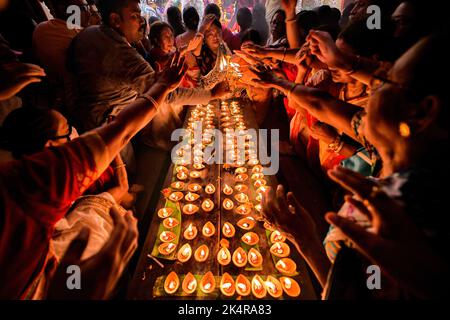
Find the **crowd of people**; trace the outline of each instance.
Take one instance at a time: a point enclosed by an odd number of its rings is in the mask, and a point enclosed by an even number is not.
[[[223,22],[221,8],[213,2],[197,6],[168,6],[163,17],[144,18],[139,0],[45,0],[53,17],[34,26],[29,46],[17,48],[0,35],[0,284],[0,299],[107,299],[117,296],[117,287],[137,248],[146,206],[135,204],[143,192],[155,193],[174,144],[169,136],[183,124],[187,106],[238,96],[252,106],[259,128],[280,129],[278,188],[269,188],[263,196],[263,218],[285,234],[304,259],[316,280],[322,299],[434,299],[448,297],[450,263],[444,247],[450,239],[445,201],[448,178],[447,159],[449,91],[446,87],[446,45],[449,38],[445,7],[418,0],[353,0],[342,10],[325,5],[309,10],[299,10],[297,0],[282,0],[267,22],[265,1],[252,1],[252,7],[240,6],[236,14],[236,30],[230,30]],[[83,290],[68,290],[66,283],[68,265],[81,266]],[[367,286],[368,267],[374,265],[381,269],[381,288],[373,290]],[[221,62],[225,59],[239,65],[240,77],[230,79]],[[139,156],[145,148],[150,176],[142,175]],[[70,25],[70,6],[80,7],[79,25]],[[368,19],[379,19],[380,28],[371,28]],[[9,0],[0,0],[0,11],[7,10]],[[379,9],[378,15],[367,8],[374,6]]]

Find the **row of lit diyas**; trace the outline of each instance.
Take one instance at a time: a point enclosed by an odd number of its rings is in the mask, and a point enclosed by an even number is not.
[[[267,293],[274,298],[280,298],[284,293],[291,297],[299,297],[301,290],[299,284],[292,278],[285,276],[278,278],[268,275],[264,281],[263,276],[256,274],[250,279],[246,276],[240,273],[235,279],[226,272],[220,277],[219,288],[223,296],[231,297],[236,294],[240,296],[248,296],[251,294],[256,298],[262,299],[267,297]],[[215,276],[209,271],[201,277],[199,283],[192,273],[187,273],[181,284],[181,289],[184,294],[193,294],[198,288],[205,294],[209,294],[215,291],[217,285]],[[180,278],[173,270],[166,278],[164,282],[164,289],[167,294],[176,294],[180,286]]]
[[[224,184],[221,189],[225,197],[222,202],[222,207],[227,211],[234,210],[236,214],[244,216],[237,221],[236,226],[247,231],[239,240],[250,246],[255,246],[260,240],[258,234],[252,231],[260,217],[250,215],[253,209],[260,213],[262,196],[267,184],[262,167],[259,162],[251,141],[245,142],[245,162],[238,157],[240,151],[236,146],[237,136],[231,138],[226,134],[234,131],[244,133],[247,128],[242,112],[237,102],[221,103],[221,126],[226,135],[225,150],[230,155],[233,163],[224,164],[224,169],[234,168],[234,185]],[[272,297],[279,298],[284,290],[288,296],[295,297],[300,294],[300,288],[295,280],[288,277],[296,274],[296,265],[294,261],[288,258],[290,251],[289,245],[285,243],[285,237],[278,231],[271,229],[269,225],[265,223],[265,228],[271,230],[270,240],[272,244],[270,248],[271,254],[279,258],[275,265],[276,269],[283,275],[280,280],[270,275],[264,282],[260,276],[255,275],[251,281],[241,274],[235,280],[226,272],[222,277],[220,283],[220,291],[227,296],[232,296],[236,293],[242,296],[248,296],[251,291],[256,298],[264,298],[267,291]],[[187,125],[189,130],[194,130],[194,123],[199,120],[202,124],[202,139],[200,148],[196,148],[198,141],[190,141],[194,148],[194,170],[190,172],[186,167],[187,163],[179,162],[175,169],[177,181],[171,183],[172,192],[166,194],[167,198],[174,202],[185,201],[182,210],[183,214],[190,215],[195,214],[200,208],[194,202],[200,199],[200,191],[212,196],[216,191],[216,185],[209,183],[204,187],[198,183],[185,183],[188,178],[196,179],[201,177],[201,172],[206,166],[195,157],[203,159],[203,151],[206,146],[212,143],[213,133],[215,127],[212,106],[208,105],[205,109],[199,105],[192,111]],[[226,266],[231,263],[240,268],[244,268],[248,264],[253,267],[261,267],[263,263],[263,258],[259,250],[253,247],[247,252],[240,246],[236,248],[232,254],[229,249],[229,243],[226,239],[222,239],[217,253],[215,257],[220,265]],[[203,243],[194,250],[189,243],[184,243],[179,249],[176,256],[179,261],[183,263],[187,262],[193,257],[198,262],[205,262],[210,257],[210,249]],[[164,255],[172,254],[178,246],[171,242],[176,236],[169,231],[164,231],[160,236],[161,244],[158,251]],[[170,208],[163,208],[158,211],[158,216],[163,219],[163,225],[169,229],[180,223],[169,215],[174,211]],[[164,286],[166,293],[173,294],[177,291],[180,282],[176,273],[172,272],[167,276]],[[210,271],[203,276],[199,286],[203,293],[213,292],[215,285],[215,279]],[[189,272],[183,281],[182,289],[184,293],[191,294],[195,292],[197,287],[197,279]],[[236,231],[235,226],[229,221],[223,223],[221,230],[224,238],[234,238]],[[191,222],[182,233],[185,240],[192,240],[198,235],[198,228]],[[203,236],[210,237],[216,233],[216,227],[211,221],[207,221],[201,229]],[[210,199],[203,199],[200,207],[206,212],[212,211],[215,203]],[[251,183],[256,190],[255,203],[250,200],[247,183]],[[178,156],[183,156],[184,150],[179,150]],[[186,195],[181,191],[187,188]],[[236,207],[232,198],[237,202]],[[250,135],[245,138],[251,140]]]

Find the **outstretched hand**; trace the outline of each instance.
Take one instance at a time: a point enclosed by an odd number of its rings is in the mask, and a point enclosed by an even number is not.
[[[342,65],[342,58],[340,50],[336,46],[334,41],[329,33],[323,31],[311,30],[307,38],[311,54],[315,55],[320,61],[324,63],[330,68],[340,68]]]
[[[74,299],[93,300],[106,299],[110,298],[113,291],[124,270],[137,247],[137,240],[138,234],[137,225],[137,221],[133,216],[132,212],[128,211],[123,217],[115,208],[111,208],[110,214],[114,223],[114,227],[108,240],[97,254],[85,260],[81,260],[82,255],[88,243],[89,235],[89,229],[86,228],[82,229],[78,236],[71,242],[54,276],[51,280],[47,298],[50,299]],[[81,288],[70,290],[67,285],[68,277],[67,271],[69,266],[77,266],[80,268]]]
[[[167,86],[170,92],[171,91],[175,90],[179,85],[184,75],[187,70],[187,66],[185,63],[185,57],[181,56],[182,55],[178,52],[173,55],[173,56],[168,67],[158,74],[157,78],[157,82],[161,83]]]
[[[0,101],[8,99],[14,96],[27,86],[32,83],[41,82],[41,77],[45,77],[45,72],[42,68],[38,66],[33,64],[29,64],[18,62],[10,62],[12,63],[3,64],[0,68],[1,79],[0,80]]]
[[[355,245],[356,249],[380,267],[382,271],[397,283],[424,298],[434,297],[444,293],[437,292],[432,285],[440,282],[447,277],[449,265],[444,262],[441,256],[437,256],[435,251],[429,247],[421,232],[409,216],[403,203],[388,196],[376,182],[370,180],[355,172],[341,167],[337,167],[328,173],[331,178],[353,194],[353,196],[347,196],[346,200],[371,220],[372,227],[367,229],[348,219],[331,212],[326,215],[326,220],[337,228]],[[436,278],[432,280],[427,277],[423,277],[423,274],[432,275]]]

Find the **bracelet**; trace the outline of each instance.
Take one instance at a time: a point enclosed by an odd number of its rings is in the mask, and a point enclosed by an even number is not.
[[[355,73],[359,68],[361,60],[361,56],[360,55],[356,55],[357,59],[353,65],[352,66],[351,70],[347,72],[344,73],[347,75],[351,75]]]
[[[114,169],[118,169],[124,167],[126,167],[126,164],[121,164],[116,166],[115,165]]]
[[[152,104],[153,104],[156,110],[158,111],[158,107],[159,108],[158,104],[154,98],[147,94],[143,94],[138,97],[139,98],[141,98],[146,100]]]

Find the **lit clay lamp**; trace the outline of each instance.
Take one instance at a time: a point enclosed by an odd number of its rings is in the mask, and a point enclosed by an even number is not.
[[[243,182],[247,180],[248,179],[248,175],[246,174],[239,174],[235,177],[235,181],[239,182]]]
[[[247,172],[247,168],[244,167],[240,167],[236,169],[235,172],[239,174],[244,173],[246,173]]]
[[[185,200],[191,202],[196,201],[200,196],[198,194],[189,192],[185,195]]]
[[[237,222],[237,226],[238,226],[242,229],[247,231],[253,229],[256,223],[255,219],[251,217],[246,217],[241,219]]]
[[[175,250],[176,246],[175,244],[171,243],[162,243],[158,248],[159,253],[163,255],[168,255],[172,253]]]
[[[223,202],[223,208],[227,210],[232,210],[234,208],[234,204],[232,200],[228,198],[225,198]]]
[[[195,168],[193,169],[200,170],[201,170],[205,168],[205,165],[201,163],[194,163],[193,167]]]
[[[196,249],[194,256],[196,261],[201,262],[203,262],[208,258],[209,254],[209,249],[206,245],[202,245]]]
[[[263,187],[267,185],[267,181],[263,179],[259,179],[254,182],[254,187],[257,188]]]
[[[265,221],[263,226],[264,226],[265,229],[271,231],[275,231],[275,227],[270,223],[266,221]]]
[[[179,166],[176,168],[176,172],[178,173],[183,172],[187,174],[189,172],[187,168],[183,166]]]
[[[185,229],[184,234],[184,238],[188,240],[191,240],[195,238],[197,234],[197,229],[192,223]]]
[[[251,179],[254,180],[259,180],[264,179],[264,174],[262,173],[254,173],[253,175],[252,173]]]
[[[301,291],[299,284],[293,279],[288,277],[281,277],[280,279],[281,285],[284,291],[288,296],[293,297],[297,297],[300,295]]]
[[[194,293],[197,287],[197,281],[193,275],[193,274],[189,272],[185,277],[182,283],[182,287],[183,291],[187,294],[191,294]]]
[[[172,242],[176,237],[175,233],[174,233],[170,231],[163,231],[160,235],[160,240],[163,242]]]
[[[165,218],[163,221],[163,226],[168,229],[172,229],[173,228],[179,224],[179,221],[177,219],[169,217],[170,218]]]
[[[171,188],[175,189],[176,190],[180,190],[184,188],[185,183],[181,181],[177,181],[172,183],[171,184]]]
[[[235,195],[235,199],[240,203],[245,203],[249,201],[249,200],[248,196],[244,193],[239,193]]]
[[[248,191],[248,187],[246,185],[242,184],[238,184],[235,186],[235,190],[239,192],[243,193]]]
[[[227,184],[225,184],[223,188],[223,190],[222,190],[225,195],[231,195],[233,192],[233,188],[231,187]]]
[[[235,209],[236,213],[242,215],[246,215],[250,214],[251,210],[251,205],[247,203],[248,204],[243,204],[239,206]]]
[[[238,247],[234,252],[232,258],[234,264],[238,267],[244,267],[247,263],[247,253],[240,247]]]
[[[285,242],[286,238],[280,231],[276,230],[272,232],[270,236],[270,240],[272,243],[281,242]]]
[[[282,295],[283,291],[282,286],[279,280],[274,277],[270,275],[269,275],[266,280],[265,283],[267,290],[268,293],[274,298],[280,298]]]
[[[196,179],[196,178],[200,178],[201,174],[199,171],[191,171],[189,175],[191,176],[189,177]]]
[[[263,167],[260,165],[255,165],[252,169],[252,173],[263,173]]]
[[[255,205],[254,207],[257,212],[261,212],[262,208],[262,205],[260,204]]]
[[[163,218],[163,219],[168,217],[173,214],[173,209],[171,208],[162,208],[158,210],[158,217]]]
[[[205,188],[205,192],[208,194],[214,194],[216,190],[215,186],[213,184],[209,183]]]
[[[177,256],[179,261],[184,263],[185,262],[186,262],[191,258],[192,252],[191,246],[187,243],[186,243],[179,249],[178,254]]]
[[[258,159],[250,159],[248,162],[249,165],[255,165],[259,164],[259,163]]]
[[[248,232],[242,236],[241,240],[248,245],[256,245],[259,241],[259,237],[256,233],[252,232]]]
[[[270,251],[272,254],[278,257],[283,258],[289,256],[290,252],[290,248],[289,247],[286,243],[282,242],[276,242],[271,246]]]
[[[203,293],[208,294],[213,292],[215,288],[216,284],[215,285],[215,280],[214,276],[211,271],[208,271],[202,278],[200,281],[200,288]]]
[[[255,297],[259,299],[265,298],[265,297],[267,293],[264,281],[262,279],[259,275],[255,275],[252,279],[251,285],[252,287],[252,292]]]
[[[182,210],[184,214],[190,215],[195,214],[199,209],[199,207],[195,205],[191,204],[188,204],[184,205]]]
[[[235,291],[235,283],[233,279],[229,274],[225,272],[222,277],[221,280],[220,285],[220,289],[223,295],[230,297],[234,295]]]
[[[169,273],[164,282],[164,289],[167,294],[174,294],[177,290],[180,284],[180,281],[177,274],[173,271]]]
[[[248,296],[251,292],[251,284],[249,280],[244,275],[240,274],[239,274],[235,281],[236,293],[241,296]]]
[[[215,232],[215,228],[213,224],[209,221],[207,222],[206,222],[202,229],[202,232],[203,236],[208,237],[209,237],[213,236]]]
[[[231,254],[228,248],[226,247],[222,247],[218,252],[217,257],[218,263],[224,266],[229,264],[231,261]]]
[[[229,222],[225,222],[223,226],[222,231],[225,237],[230,238],[234,236],[235,234],[235,230],[234,226],[230,223]]]
[[[183,193],[178,191],[176,192],[174,192],[169,195],[168,199],[172,201],[176,202],[182,199],[183,197]]]
[[[276,268],[282,273],[288,275],[292,275],[296,273],[296,265],[294,261],[292,259],[288,258],[281,258],[276,264]]]
[[[188,185],[188,190],[191,192],[197,192],[201,190],[202,188],[203,187],[199,184],[195,183],[192,183]]]
[[[187,173],[183,172],[178,172],[180,173],[176,173],[178,174],[176,175],[179,180],[186,180],[188,177]]]
[[[251,248],[248,253],[248,261],[250,264],[252,266],[256,268],[261,266],[263,261],[263,258],[260,252],[257,250],[253,248]]]
[[[202,206],[202,208],[205,212],[209,212],[213,210],[214,208],[214,203],[213,201],[209,199],[205,199],[202,203],[201,208]]]

